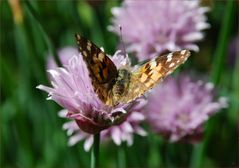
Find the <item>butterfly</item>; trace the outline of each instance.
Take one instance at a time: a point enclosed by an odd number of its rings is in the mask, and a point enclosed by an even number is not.
[[[78,48],[83,58],[86,63],[95,93],[96,93],[101,101],[107,105],[114,106],[123,103],[128,103],[143,95],[143,94],[151,89],[155,86],[167,76],[174,71],[177,67],[185,62],[190,55],[190,50],[184,50],[173,52],[163,55],[158,56],[150,60],[132,71],[128,70],[124,68],[117,69],[115,65],[109,57],[98,47],[95,44],[78,34],[75,35],[78,44]]]

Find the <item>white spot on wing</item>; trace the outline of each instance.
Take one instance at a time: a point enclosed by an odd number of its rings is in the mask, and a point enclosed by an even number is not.
[[[154,59],[151,63],[150,61],[150,68],[152,69],[156,67],[157,65],[157,63]]]
[[[83,54],[86,58],[87,56],[87,55],[86,51],[83,51]]]
[[[91,48],[88,44],[87,47],[88,51],[92,50],[91,49]]]
[[[105,57],[103,53],[99,53],[98,57],[101,62],[103,61],[104,57]]]
[[[180,52],[183,56],[186,52],[186,50],[183,50]]]
[[[89,40],[87,43],[87,48],[90,52],[92,44],[91,43]]]
[[[166,76],[172,73],[174,71],[170,70],[172,71],[168,71],[166,74]]]
[[[173,54],[171,53],[170,52],[167,56],[167,61],[165,62],[170,62],[172,59]]]
[[[89,41],[88,40],[87,44],[90,48],[92,45],[93,44]]]
[[[175,64],[176,63],[171,63],[169,66],[169,68],[173,67]]]

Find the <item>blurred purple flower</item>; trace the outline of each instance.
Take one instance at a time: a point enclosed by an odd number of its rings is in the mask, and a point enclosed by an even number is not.
[[[189,142],[194,142],[198,141],[201,137],[203,130],[203,123],[208,120],[211,115],[217,112],[222,108],[227,107],[227,99],[223,97],[219,98],[219,100],[214,100],[214,91],[214,87],[212,83],[204,83],[200,80],[196,82],[191,79],[187,76],[182,75],[175,79],[171,77],[167,78],[162,84],[155,88],[149,98],[148,104],[146,105],[145,110],[146,119],[151,126],[154,131],[162,135],[166,138],[173,142],[181,140]]]
[[[42,85],[37,86],[37,88],[49,93],[49,97],[47,99],[53,100],[66,109],[68,112],[66,117],[77,120],[75,121],[82,130],[88,133],[94,134],[113,125],[117,125],[125,121],[130,113],[134,111],[134,108],[140,104],[145,101],[142,97],[128,104],[124,104],[113,107],[108,106],[103,103],[98,97],[94,91],[91,82],[85,62],[83,60],[81,55],[77,51],[77,55],[70,56],[71,54],[75,54],[75,50],[71,48],[72,49],[64,49],[59,52],[60,59],[65,67],[55,67],[55,65],[51,63],[47,64],[53,68],[48,70],[52,86],[53,87],[49,87]],[[130,62],[128,58],[120,54],[120,51],[117,51],[113,57],[112,60],[118,68],[122,66],[130,66]],[[66,63],[69,57],[68,63]]]
[[[66,47],[59,49],[57,53],[61,62],[64,67],[67,66],[68,62],[70,59],[71,58],[75,55],[79,55],[77,54],[79,53],[77,48],[75,47],[67,46],[69,47]],[[47,68],[48,69],[54,69],[58,67],[54,60],[52,55],[48,55]]]
[[[205,12],[209,10],[207,7],[199,7],[199,0],[191,1],[182,1],[178,0],[166,1],[134,1],[126,0],[121,7],[116,7],[112,9],[113,16],[113,25],[109,26],[109,30],[114,32],[120,35],[119,26],[122,26],[123,33],[123,37],[128,44],[127,49],[130,52],[137,52],[137,57],[141,60],[151,58],[168,50],[170,51],[174,51],[182,49],[187,49],[195,51],[199,51],[199,49],[195,42],[201,40],[203,36],[202,30],[210,27],[206,20]]]
[[[140,123],[145,119],[145,116],[140,112],[142,107],[145,105],[146,101],[141,100],[141,104],[140,102],[137,106],[135,106],[130,110],[132,111],[124,122],[118,125],[110,127],[106,129],[101,132],[101,140],[104,142],[110,139],[114,140],[113,141],[116,145],[120,145],[122,142],[126,141],[128,145],[132,145],[133,141],[133,134],[135,133],[142,136],[146,136],[147,134],[144,130],[144,129],[140,127]],[[80,129],[75,121],[69,121],[64,124],[63,127],[67,132],[67,134],[69,137],[68,145],[70,146],[74,145],[80,141],[85,140],[84,145],[84,147],[85,151],[89,151],[93,143],[93,135],[88,133],[84,132]],[[66,117],[67,113],[67,110],[63,110],[59,112],[59,116],[64,117]]]

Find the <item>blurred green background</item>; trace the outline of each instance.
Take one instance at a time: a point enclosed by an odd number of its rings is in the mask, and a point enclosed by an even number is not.
[[[0,114],[1,132],[1,146],[0,167],[90,167],[90,153],[86,153],[81,142],[72,147],[67,147],[67,133],[61,129],[65,120],[58,117],[57,113],[61,108],[53,102],[45,100],[47,95],[34,87],[40,84],[49,84],[46,74],[46,60],[49,52],[55,53],[56,49],[67,46],[75,46],[74,33],[78,32],[99,45],[104,47],[107,53],[114,54],[119,39],[107,30],[111,17],[111,8],[120,5],[120,1],[113,0],[107,1],[70,1],[65,0],[57,1],[33,1],[1,0],[0,5],[0,35],[1,51],[0,58],[1,110]],[[221,95],[228,97],[229,101],[229,107],[212,117],[206,125],[205,140],[198,145],[182,144],[178,143],[172,144],[158,136],[150,133],[148,137],[135,136],[133,147],[127,147],[125,143],[119,148],[111,142],[101,146],[100,167],[236,167],[238,160],[238,137],[237,132],[239,105],[239,69],[238,56],[236,62],[236,53],[232,54],[230,44],[236,39],[238,28],[238,1],[202,1],[203,5],[208,5],[212,9],[208,14],[209,21],[211,28],[206,31],[205,39],[199,44],[200,52],[194,53],[191,62],[195,70],[210,76],[211,81],[213,81]],[[235,44],[234,51],[239,48]]]

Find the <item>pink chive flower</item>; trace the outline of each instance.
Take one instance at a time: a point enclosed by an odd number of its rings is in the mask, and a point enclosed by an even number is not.
[[[101,139],[104,143],[105,142],[111,139],[112,139],[115,144],[119,145],[123,142],[127,142],[128,146],[133,144],[133,135],[136,134],[143,136],[146,136],[147,134],[143,128],[139,125],[145,120],[145,116],[140,112],[142,107],[145,105],[146,101],[140,101],[142,102],[133,107],[132,111],[124,122],[118,125],[112,126],[105,130],[101,131]],[[93,135],[88,133],[84,132],[80,129],[75,121],[68,121],[70,122],[66,122],[63,126],[63,129],[67,131],[67,135],[69,136],[68,146],[72,146],[81,141],[84,141],[84,149],[85,151],[89,151],[93,144]],[[67,110],[63,110],[59,112],[59,116],[62,117],[66,117],[67,115]]]
[[[109,30],[119,35],[120,33],[119,28],[119,24],[122,28],[123,37],[127,45],[127,51],[136,53],[139,60],[143,60],[151,58],[166,51],[174,51],[182,49],[187,49],[195,51],[199,51],[198,46],[194,43],[204,38],[203,37],[203,33],[201,31],[204,29],[209,28],[209,24],[206,22],[206,18],[205,14],[209,9],[206,7],[200,7],[198,0],[191,1],[171,0],[165,1],[161,0],[157,1],[156,0],[142,1],[135,1],[125,0],[121,7],[116,7],[112,9],[113,18],[111,27],[109,25]]]
[[[70,118],[75,120],[80,129],[90,134],[94,134],[109,127],[113,125],[117,125],[123,123],[127,118],[134,110],[138,105],[145,101],[143,98],[139,98],[131,103],[119,105],[115,107],[111,107],[104,104],[98,97],[94,91],[92,86],[87,67],[80,54],[69,56],[71,54],[75,54],[76,49],[72,48],[64,49],[59,52],[60,59],[65,67],[56,67],[54,63],[48,63],[48,66],[53,66],[48,70],[50,77],[52,87],[41,85],[37,86],[37,88],[49,93],[48,100],[53,100],[67,110],[67,115],[64,117]],[[118,68],[122,66],[130,66],[130,62],[128,58],[123,56],[118,50],[112,58],[112,60]],[[65,59],[69,57],[69,60]],[[61,58],[64,56],[65,58]]]
[[[181,140],[188,142],[195,142],[200,141],[203,130],[203,123],[208,120],[210,116],[217,112],[222,108],[227,107],[227,102],[226,98],[222,97],[217,100],[214,99],[214,87],[212,83],[204,83],[203,81],[199,80],[195,82],[187,76],[182,75],[177,78],[168,77],[163,83],[154,89],[152,93],[149,97],[148,103],[145,108],[146,119],[152,128],[155,132],[162,135],[170,141],[173,142]]]

